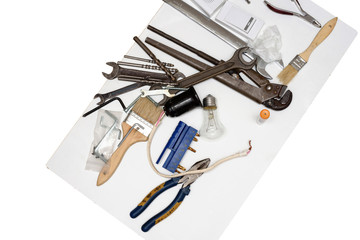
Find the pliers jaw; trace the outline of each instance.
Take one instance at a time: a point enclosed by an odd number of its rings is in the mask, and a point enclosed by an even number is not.
[[[195,174],[187,175],[183,177],[179,180],[179,184],[183,184],[182,188],[185,188],[195,182],[203,173],[198,173],[200,174]],[[192,166],[188,171],[193,171],[206,169],[209,165],[211,160],[209,158],[199,161]]]
[[[314,26],[320,28],[322,27],[321,23],[318,21],[304,10],[298,0],[291,0],[297,7],[301,13],[302,14],[299,13],[283,9],[277,7],[268,2],[269,1],[264,0],[264,3],[270,10],[279,14],[296,16],[310,23]]]
[[[305,15],[300,17],[302,18],[306,21],[311,23],[314,26],[318,28],[321,28],[322,26],[322,24],[317,20],[313,17],[307,13],[305,11]]]
[[[143,232],[148,232],[151,228],[165,219],[173,213],[181,204],[185,198],[190,192],[190,185],[196,181],[203,173],[197,174],[191,174],[181,177],[173,178],[162,184],[157,187],[146,196],[143,200],[130,214],[130,218],[135,218],[141,214],[151,203],[154,200],[161,194],[167,190],[174,187],[182,182],[184,184],[173,201],[163,210],[147,221],[141,228]],[[210,163],[210,159],[204,159],[194,164],[188,171],[193,171],[206,169]]]

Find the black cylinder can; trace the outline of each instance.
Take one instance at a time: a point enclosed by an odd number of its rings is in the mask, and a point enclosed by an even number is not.
[[[197,107],[202,106],[201,102],[194,88],[190,87],[188,90],[170,99],[165,103],[164,108],[163,108],[166,115],[167,116],[172,117],[176,117],[181,115]]]

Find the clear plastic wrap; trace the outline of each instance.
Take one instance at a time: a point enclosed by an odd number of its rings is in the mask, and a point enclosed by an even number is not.
[[[98,115],[94,132],[94,138],[87,161],[85,168],[86,170],[90,170],[100,172],[102,168],[115,150],[121,136],[121,121],[122,112],[117,112],[105,110],[98,110]]]
[[[255,53],[267,62],[272,62],[278,60],[282,58],[281,52],[280,51],[282,47],[282,42],[281,35],[277,27],[278,26],[272,26],[265,29],[254,41],[249,41],[249,45]]]

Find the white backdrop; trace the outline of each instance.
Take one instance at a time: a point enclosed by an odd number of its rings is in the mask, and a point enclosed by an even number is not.
[[[25,237],[61,239],[65,238],[110,239],[142,239],[45,168],[45,164],[94,94],[103,84],[101,73],[104,69],[104,62],[125,53],[133,43],[131,37],[139,34],[161,5],[162,1],[126,1],[120,10],[116,1],[103,1],[99,3],[84,2],[14,1],[1,5],[0,16],[2,33],[0,49],[2,90],[1,98],[3,110],[1,119],[3,161],[1,209],[1,233],[8,239],[20,239]],[[357,108],[356,94],[359,84],[356,78],[356,60],[360,42],[357,40],[333,74],[311,107],[221,239],[320,239],[358,239],[359,213],[359,157],[356,150],[359,142],[356,135],[360,133],[356,118]],[[315,1],[322,6],[359,30],[359,18],[356,14],[355,7],[337,2]],[[89,81],[95,75],[99,76],[99,82]],[[121,31],[114,31],[114,24],[118,24]],[[186,234],[186,229],[179,229],[179,234]],[[123,52],[111,51],[115,46]],[[134,11],[139,19],[134,20]],[[74,75],[69,78],[69,71]]]

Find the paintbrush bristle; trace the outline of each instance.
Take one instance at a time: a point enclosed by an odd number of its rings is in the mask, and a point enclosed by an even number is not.
[[[158,107],[146,97],[141,97],[137,102],[132,109],[133,113],[134,112],[142,118],[147,121],[151,123],[151,124],[155,124],[159,118],[161,113],[164,110],[160,107]]]
[[[278,77],[281,83],[285,85],[288,85],[295,76],[297,75],[298,71],[298,70],[294,68],[290,63],[286,68],[284,68],[282,72],[278,75]]]

